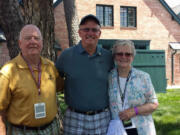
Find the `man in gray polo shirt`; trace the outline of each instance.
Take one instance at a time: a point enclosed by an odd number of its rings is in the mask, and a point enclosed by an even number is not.
[[[110,119],[110,115],[108,107],[109,106],[108,95],[108,74],[111,69],[113,65],[112,56],[110,52],[104,49],[97,46],[98,41],[101,35],[100,24],[99,20],[93,15],[88,15],[83,17],[80,23],[78,32],[81,39],[78,45],[69,48],[63,51],[61,55],[56,62],[56,66],[59,72],[65,79],[65,101],[68,106],[68,108],[65,113],[64,120],[64,135],[105,135],[107,130]]]

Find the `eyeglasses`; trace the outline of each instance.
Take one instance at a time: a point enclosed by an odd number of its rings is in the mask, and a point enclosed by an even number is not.
[[[100,29],[94,28],[81,28],[80,30],[84,31],[82,32],[87,32],[91,31],[95,33],[99,31],[100,31]]]
[[[124,53],[120,52],[119,53],[115,53],[116,56],[123,57],[121,56],[129,57],[133,55],[132,53],[127,53],[129,52]]]
[[[34,40],[38,41],[42,39],[38,36],[26,36],[23,38],[27,41],[30,41],[33,37],[34,39]]]

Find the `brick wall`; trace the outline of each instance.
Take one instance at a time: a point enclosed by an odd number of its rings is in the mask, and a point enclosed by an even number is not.
[[[102,0],[77,0],[76,2],[79,20],[85,15],[92,14],[96,15],[96,4],[112,5],[114,9],[114,25],[111,29],[102,28],[102,32],[101,39],[123,39],[146,40],[151,40],[150,45],[150,49],[157,50],[155,49],[165,50],[166,54],[166,75],[168,80],[168,84],[171,85],[171,71],[172,73],[171,64],[171,50],[168,44],[170,42],[180,42],[180,25],[176,21],[172,20],[172,17],[166,10],[158,0]],[[55,33],[56,41],[60,44],[62,49],[68,48],[69,46],[67,30],[63,5],[63,1],[54,9],[55,25]],[[120,6],[133,6],[137,7],[137,29],[124,29],[120,28]],[[174,61],[175,65],[174,66],[174,85],[180,85],[180,55],[176,53]],[[0,44],[0,57],[3,59],[0,59],[0,64],[4,64],[5,61],[9,60],[8,52],[6,46]]]
[[[96,15],[96,4],[108,5],[112,5],[114,10],[114,26],[111,28],[102,28],[102,32],[101,39],[123,39],[146,40],[150,40],[150,49],[157,50],[165,50],[166,54],[166,75],[168,80],[168,84],[171,85],[171,51],[168,44],[170,42],[180,42],[180,26],[176,21],[172,20],[172,17],[158,0],[102,0],[76,0],[76,5],[78,13],[79,20],[85,15],[89,14],[93,14]],[[137,29],[124,29],[120,28],[120,6],[132,6],[137,7]],[[180,56],[176,54],[175,57],[175,68],[174,72],[175,76],[175,83],[176,85],[180,85],[180,68],[179,70],[180,64],[179,63]],[[65,31],[66,26],[62,26],[58,28],[56,27],[56,33],[58,30],[60,34],[62,30],[63,31],[64,37],[59,36],[58,39],[63,39],[67,38],[67,34],[64,33]],[[64,41],[65,43],[61,42],[63,47],[62,48],[65,46],[68,47],[68,43]],[[63,3],[61,3],[59,7],[55,7],[58,8],[62,8]],[[62,14],[63,19],[64,18],[64,14],[62,13],[56,13],[57,14]],[[56,20],[56,26],[57,25],[58,22]],[[55,12],[58,10],[56,9],[55,8]],[[64,12],[63,10],[60,11]]]
[[[176,53],[174,60],[174,84],[180,84],[180,53],[178,53],[180,52]]]

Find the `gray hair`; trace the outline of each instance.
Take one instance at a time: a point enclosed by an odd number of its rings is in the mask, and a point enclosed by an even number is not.
[[[129,46],[131,49],[134,57],[136,54],[136,52],[135,47],[133,42],[129,40],[117,40],[113,46],[112,51],[113,57],[116,52],[118,46],[121,46],[119,47],[124,46]]]
[[[22,36],[25,29],[30,28],[35,28],[38,32],[40,36],[41,41],[42,39],[42,35],[39,29],[36,25],[32,24],[28,24],[24,26],[21,30],[19,34],[19,40],[22,40]]]

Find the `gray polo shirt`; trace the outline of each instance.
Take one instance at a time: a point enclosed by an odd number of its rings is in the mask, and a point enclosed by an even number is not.
[[[64,50],[61,55],[58,59],[56,63],[56,66],[61,75],[65,75],[65,101],[67,105],[77,110],[82,111],[99,110],[109,106],[108,95],[108,74],[111,69],[113,65],[112,57],[111,52],[102,48],[98,47],[97,46],[96,53],[91,56],[87,53],[80,43],[76,46],[74,46]]]

